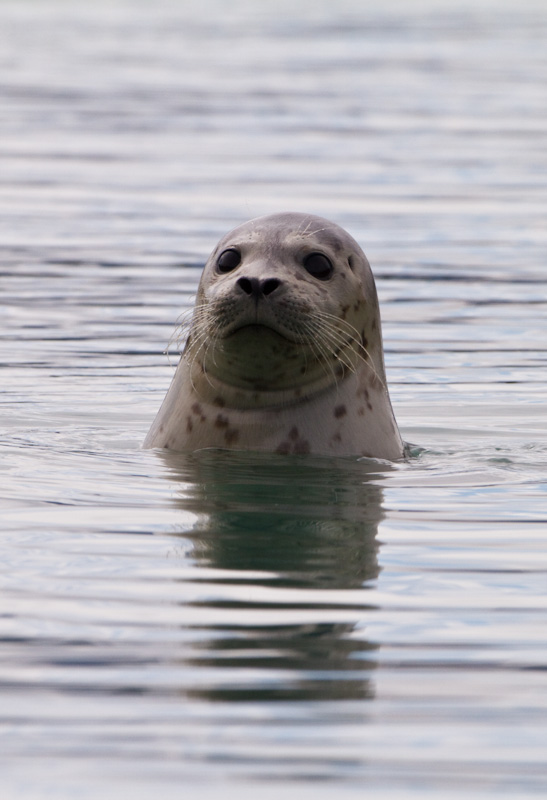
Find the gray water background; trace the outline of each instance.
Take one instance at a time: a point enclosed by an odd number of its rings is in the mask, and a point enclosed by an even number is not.
[[[547,792],[547,132],[547,6],[542,2],[341,1],[257,2],[4,2],[0,4],[0,783],[2,798],[226,797],[544,797]],[[424,450],[405,463],[206,453],[190,456],[141,451],[139,447],[168,386],[178,357],[162,355],[182,311],[190,306],[204,260],[221,234],[247,218],[281,210],[311,211],[339,222],[360,241],[373,267],[381,301],[388,376],[394,408],[404,437]]]

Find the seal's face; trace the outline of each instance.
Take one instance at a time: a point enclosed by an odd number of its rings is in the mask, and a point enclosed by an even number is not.
[[[302,214],[279,214],[255,219],[233,230],[220,241],[204,268],[185,348],[170,388],[144,444],[182,450],[197,450],[207,447],[225,447],[283,453],[374,456],[393,459],[401,457],[403,448],[393,415],[385,381],[379,311],[374,281],[366,258],[356,241],[338,226],[319,217]]]
[[[186,353],[204,374],[232,387],[263,392],[295,390],[309,394],[344,377],[347,371],[354,371],[359,360],[375,358],[379,348],[368,345],[379,337],[377,298],[369,265],[359,245],[344,230],[322,218],[301,214],[280,214],[255,219],[233,230],[220,241],[206,264],[200,285]],[[380,362],[375,368],[383,372],[380,341]]]

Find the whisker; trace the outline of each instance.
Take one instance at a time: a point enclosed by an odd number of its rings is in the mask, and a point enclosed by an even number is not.
[[[338,383],[337,377],[332,362],[332,358],[334,354],[326,345],[321,337],[323,333],[313,321],[309,320],[306,328],[309,333],[308,345],[316,355],[318,363],[324,368],[326,374],[331,374],[334,383]]]
[[[317,311],[316,315],[318,319],[322,319],[328,326],[328,332],[332,333],[334,329],[339,328],[338,334],[347,333],[351,338],[352,342],[357,349],[354,351],[356,355],[372,372],[383,388],[387,390],[385,382],[374,367],[371,354],[362,342],[361,333],[352,325],[345,320],[342,320],[334,315],[321,311]]]

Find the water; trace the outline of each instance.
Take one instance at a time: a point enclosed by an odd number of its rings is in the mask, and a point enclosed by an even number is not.
[[[546,243],[547,12],[542,2],[390,2],[375,10],[356,2],[96,3],[20,1],[0,4],[0,363],[1,489],[0,715],[2,798],[206,797],[363,797],[512,797],[543,797],[547,791],[547,574]],[[162,356],[178,316],[192,301],[201,266],[220,234],[249,217],[288,209],[322,214],[345,226],[362,243],[375,271],[382,308],[388,375],[395,412],[405,439],[419,447],[406,464],[243,454],[162,454],[138,449],[168,386],[177,356]]]

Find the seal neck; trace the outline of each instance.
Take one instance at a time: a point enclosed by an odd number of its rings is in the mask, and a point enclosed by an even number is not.
[[[195,362],[189,367],[192,388],[201,401],[216,406],[239,410],[261,409],[262,410],[289,407],[309,400],[327,391],[335,386],[340,387],[351,373],[346,369],[341,367],[338,375],[329,374],[324,371],[313,379],[293,386],[276,389],[263,388],[260,384],[253,386],[244,386],[226,381],[211,373],[201,364]]]

